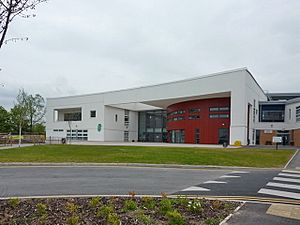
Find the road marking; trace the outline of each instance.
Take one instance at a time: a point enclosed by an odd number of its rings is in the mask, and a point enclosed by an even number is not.
[[[279,177],[274,177],[273,180],[280,181],[292,182],[296,183],[300,183],[300,179],[285,178]]]
[[[220,181],[208,181],[204,182],[204,184],[225,184],[228,182]]]
[[[258,193],[263,194],[279,196],[284,197],[296,199],[300,199],[300,194],[298,193],[289,192],[285,191],[274,190],[270,189],[263,188],[259,190]]]
[[[203,187],[191,186],[191,187],[181,190],[184,191],[210,191],[210,189],[204,188]]]
[[[280,173],[277,175],[282,176],[291,177],[300,178],[300,175],[298,174],[292,174],[284,173]]]
[[[289,184],[277,183],[270,182],[266,184],[268,185],[266,186],[280,187],[289,189],[293,189],[300,190],[300,185],[293,185]]]
[[[248,171],[233,171],[228,174],[246,174],[251,172]]]
[[[297,173],[295,174],[299,173],[300,175],[300,171],[290,170],[284,170],[281,172],[290,173]]]
[[[219,178],[240,178],[240,176],[230,175],[224,175]]]

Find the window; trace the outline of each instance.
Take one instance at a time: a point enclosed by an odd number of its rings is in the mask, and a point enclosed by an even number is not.
[[[194,116],[189,116],[188,119],[191,120],[195,120],[200,119],[200,116],[198,115],[192,115]]]
[[[184,114],[185,112],[185,110],[177,110],[179,111],[175,111],[168,113],[168,117],[169,116],[180,114]]]
[[[57,132],[63,132],[65,130],[61,129],[55,129],[52,131]]]
[[[195,142],[196,144],[200,144],[200,130],[201,129],[197,128],[195,130]]]
[[[127,126],[129,125],[129,110],[125,110],[124,113],[124,125]]]
[[[210,107],[209,110],[210,112],[219,111],[219,108],[217,107]]]
[[[91,110],[90,113],[90,117],[92,118],[96,117],[96,110]]]
[[[76,112],[72,113],[65,113],[64,116],[64,121],[81,121],[81,112]]]
[[[88,140],[88,130],[67,130],[67,137],[68,139],[77,140]]]
[[[129,140],[129,131],[124,131],[124,142],[128,142]]]
[[[285,105],[283,104],[262,104],[264,105],[260,105],[260,112],[259,121],[262,122],[284,122],[285,112]]]
[[[118,116],[119,115],[115,114],[115,122],[119,121],[118,120]]]
[[[217,111],[225,112],[229,111],[229,107],[227,106],[224,106],[220,107],[210,107],[209,110],[211,112],[219,112]]]
[[[195,113],[200,112],[200,109],[198,108],[193,108],[189,110],[189,113]]]
[[[289,109],[289,120],[291,120],[292,115],[291,117],[292,112],[291,114],[291,109]]]
[[[209,114],[209,118],[229,118],[229,114]]]
[[[296,121],[299,122],[300,120],[300,106],[296,107]]]
[[[172,130],[170,131],[171,135],[171,142],[174,143],[184,143],[185,141],[185,132],[182,128],[182,130]]]

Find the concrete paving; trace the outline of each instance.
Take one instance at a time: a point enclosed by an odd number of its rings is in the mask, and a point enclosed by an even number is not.
[[[222,225],[277,225],[299,225],[300,221],[296,219],[286,218],[268,214],[266,214],[266,212],[270,206],[269,204],[263,204],[247,203],[238,211],[225,223]]]

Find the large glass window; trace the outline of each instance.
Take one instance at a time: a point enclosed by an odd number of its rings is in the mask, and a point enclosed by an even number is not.
[[[171,142],[174,143],[184,143],[185,141],[185,132],[182,128],[181,130],[171,130],[170,132],[171,138]]]
[[[64,121],[81,121],[81,112],[75,112],[73,113],[64,113]]]
[[[139,141],[148,142],[165,142],[167,141],[166,120],[166,111],[164,110],[155,110],[151,111],[147,111],[139,112]]]
[[[77,140],[88,140],[88,130],[67,130],[67,137],[68,139]]]
[[[284,118],[285,106],[284,104],[273,104],[275,105],[269,104],[265,104],[267,105],[260,105],[260,122],[284,122]]]

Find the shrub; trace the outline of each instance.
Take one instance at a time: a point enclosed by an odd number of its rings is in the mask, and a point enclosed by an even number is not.
[[[79,223],[79,217],[75,216],[73,216],[67,219],[67,224],[70,225],[78,225]]]
[[[154,199],[151,197],[142,197],[142,206],[147,209],[154,209],[156,204]]]
[[[216,217],[211,217],[213,218],[209,218],[204,222],[208,225],[218,225],[221,221],[221,219]]]
[[[90,207],[93,208],[97,208],[100,204],[101,203],[100,198],[99,196],[92,198],[89,203]]]
[[[182,196],[177,196],[177,199],[175,200],[176,204],[180,205],[178,206],[183,206],[184,207],[188,206],[189,202],[190,201],[186,198],[188,197]]]
[[[165,198],[161,200],[160,203],[160,214],[161,212],[164,216],[168,211],[172,211],[173,207],[172,208],[172,203],[170,199]]]
[[[218,209],[216,210],[221,209],[223,208],[223,205],[221,201],[217,200],[213,200],[212,203],[213,210],[214,209]]]
[[[124,203],[123,209],[125,212],[129,211],[133,211],[137,209],[137,205],[136,202],[131,199],[129,200],[125,200]]]
[[[79,207],[75,204],[73,203],[69,203],[69,201],[66,205],[66,210],[72,214],[75,214],[77,212],[78,208]]]
[[[107,218],[107,225],[120,225],[121,222],[118,215],[115,213],[110,213]]]
[[[137,221],[143,224],[153,224],[153,221],[149,215],[145,215],[143,211],[142,210],[138,210],[135,215],[136,215],[136,219],[139,220]]]
[[[8,204],[13,208],[16,208],[20,203],[20,199],[16,198],[11,198],[8,200]]]
[[[166,216],[168,219],[168,224],[171,225],[181,225],[185,223],[185,221],[182,215],[176,210],[172,211],[168,211],[166,215]]]
[[[105,218],[105,220],[108,216],[108,215],[113,213],[114,211],[114,207],[111,205],[108,205],[104,206],[100,207],[100,208],[97,212],[96,216],[99,217]]]
[[[137,193],[133,191],[128,193],[130,197],[134,198],[136,194]]]
[[[200,200],[196,199],[192,199],[194,200],[189,201],[187,206],[190,211],[194,213],[198,213],[203,211],[202,205]]]
[[[39,203],[36,205],[37,215],[40,217],[42,217],[46,215],[47,214],[46,209],[47,211],[47,206],[45,204]]]

